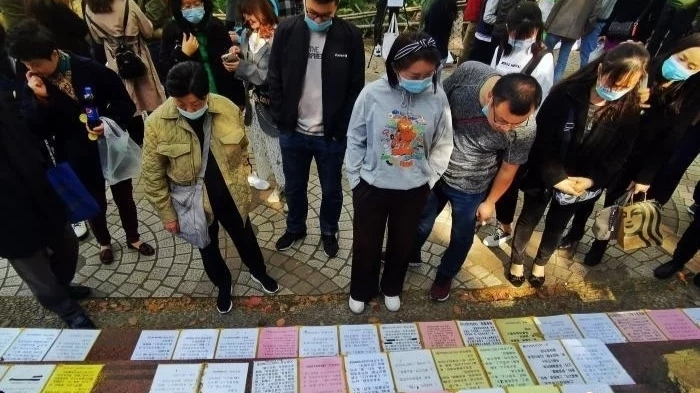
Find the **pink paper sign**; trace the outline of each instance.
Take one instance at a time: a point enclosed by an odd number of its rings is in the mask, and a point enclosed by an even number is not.
[[[700,330],[680,309],[671,309],[667,310],[651,310],[647,311],[648,315],[666,336],[671,340],[687,340],[700,339]]]
[[[461,339],[459,331],[454,321],[442,321],[440,322],[420,322],[418,325],[422,340],[426,349],[441,348],[455,348],[464,346]]]
[[[608,315],[628,339],[631,342],[641,342],[666,341],[667,339],[646,314],[644,311],[638,310],[636,311],[614,312],[608,314]]]
[[[257,357],[262,359],[283,358],[292,358],[297,357],[298,349],[298,334],[297,327],[271,327],[261,329],[259,341],[258,353]]]
[[[322,357],[318,358],[303,358],[299,360],[300,366],[301,393],[347,393],[344,381],[344,374],[342,368],[342,361],[340,357]]]

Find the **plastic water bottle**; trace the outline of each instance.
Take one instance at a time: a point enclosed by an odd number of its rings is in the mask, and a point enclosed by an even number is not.
[[[102,124],[99,114],[98,109],[94,102],[95,98],[91,87],[84,87],[83,97],[85,102],[85,112],[87,119],[87,125],[91,130],[97,127]],[[100,136],[88,133],[88,138],[91,140],[96,141]]]

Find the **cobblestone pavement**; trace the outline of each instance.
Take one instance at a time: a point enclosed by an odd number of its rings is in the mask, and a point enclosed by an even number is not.
[[[182,296],[209,297],[216,293],[204,272],[199,253],[183,241],[165,232],[159,219],[143,196],[142,187],[137,183],[135,190],[142,239],[157,247],[155,256],[143,257],[125,247],[124,231],[120,227],[114,204],[110,202],[108,220],[114,239],[115,264],[108,266],[101,266],[98,255],[99,249],[93,237],[81,243],[79,267],[75,282],[96,288],[96,296],[123,297],[177,297]],[[317,223],[321,192],[319,181],[313,166],[309,189],[308,235],[301,245],[282,253],[275,251],[274,243],[285,231],[285,217],[280,203],[267,203],[269,191],[256,193],[251,218],[271,276],[279,280],[283,294],[325,294],[349,291],[352,236],[352,202],[348,183],[344,180],[344,203],[340,219],[339,250],[337,258],[327,259],[320,244],[320,231]],[[673,198],[663,210],[663,229],[666,235],[664,246],[626,252],[616,247],[610,247],[602,264],[592,269],[581,263],[592,239],[589,233],[582,241],[577,254],[571,259],[555,254],[547,267],[547,285],[587,281],[652,277],[653,268],[668,260],[678,240],[692,218],[685,209],[692,203],[693,188],[700,177],[700,160],[696,160],[684,177]],[[511,252],[508,244],[490,250],[479,241],[487,236],[491,226],[480,230],[465,264],[456,279],[455,287],[470,289],[509,285],[502,274]],[[423,248],[422,258],[425,263],[419,268],[410,268],[404,289],[424,291],[430,287],[442,254],[449,241],[450,213],[449,206],[438,219],[430,239]],[[252,282],[228,236],[221,230],[220,235],[226,261],[233,275],[235,296],[261,295],[260,287]],[[0,261],[0,296],[31,296],[30,291],[4,259]],[[375,58],[367,70],[367,81],[375,79],[383,72],[384,62]],[[540,232],[536,232],[530,244],[529,255],[535,254]],[[694,271],[700,271],[700,257],[687,266]],[[577,53],[572,53],[569,64],[578,64]]]

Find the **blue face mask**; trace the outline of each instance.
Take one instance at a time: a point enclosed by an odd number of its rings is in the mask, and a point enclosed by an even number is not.
[[[208,105],[205,104],[203,107],[198,110],[194,112],[188,112],[180,108],[177,108],[179,113],[184,117],[191,120],[195,120],[200,118],[206,113],[208,109]]]
[[[407,80],[399,77],[399,86],[401,87],[410,93],[414,94],[418,94],[423,92],[431,86],[433,77],[425,78],[427,79],[413,80]]]
[[[662,76],[666,79],[670,81],[682,81],[686,80],[695,73],[685,67],[677,60],[675,56],[672,56],[665,60],[662,66]]]
[[[536,41],[534,38],[529,38],[527,39],[520,40],[514,39],[509,39],[509,42],[512,47],[514,51],[520,51],[531,47]]]
[[[332,23],[332,19],[330,19],[321,23],[318,23],[307,15],[305,15],[304,21],[311,31],[316,32],[323,32],[327,30],[331,27]]]
[[[481,110],[484,115],[484,116],[488,117],[489,104],[485,104],[487,105],[483,106]]]
[[[203,6],[199,6],[191,8],[182,10],[181,11],[184,19],[193,24],[199,24],[203,19],[205,14],[205,10]]]
[[[633,89],[616,90],[612,90],[606,86],[599,83],[596,86],[596,92],[600,98],[606,101],[615,101],[621,98],[630,91]]]

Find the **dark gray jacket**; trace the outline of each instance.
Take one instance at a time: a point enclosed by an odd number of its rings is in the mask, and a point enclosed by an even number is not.
[[[578,39],[590,31],[595,24],[602,10],[602,0],[559,0],[554,6],[546,22],[545,27],[547,33],[574,40]]]

